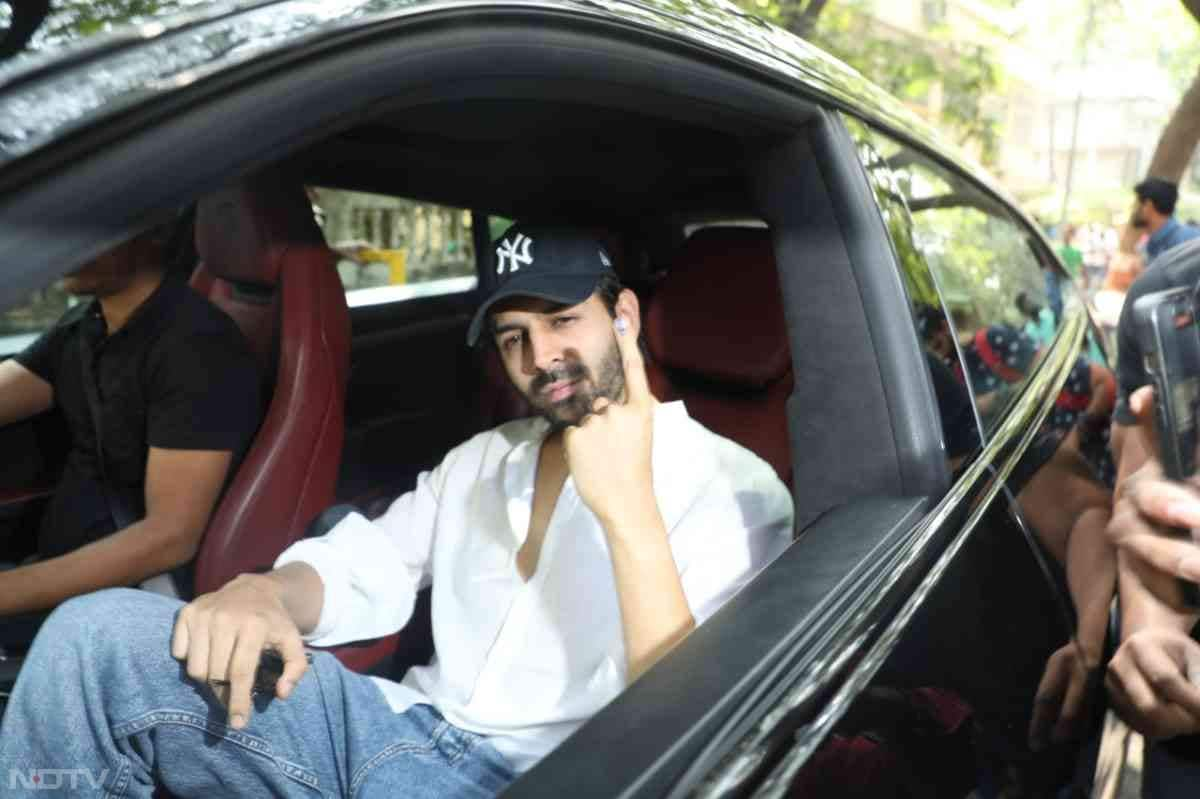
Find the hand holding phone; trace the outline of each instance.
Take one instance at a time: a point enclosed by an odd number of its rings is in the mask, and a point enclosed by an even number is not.
[[[1166,477],[1180,482],[1194,476],[1197,464],[1197,446],[1200,441],[1197,429],[1197,401],[1200,397],[1200,327],[1197,313],[1195,288],[1183,287],[1146,295],[1135,301],[1133,311],[1145,367],[1152,380],[1155,390],[1155,418],[1161,459]],[[1191,607],[1200,607],[1200,588],[1194,583],[1180,580],[1184,598]],[[1190,531],[1174,528],[1173,535],[1191,539]]]

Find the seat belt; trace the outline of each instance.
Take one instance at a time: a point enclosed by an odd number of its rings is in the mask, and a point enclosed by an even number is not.
[[[96,456],[100,474],[100,488],[117,532],[139,521],[136,515],[111,487],[105,464],[101,404],[94,369],[95,354],[87,333],[81,330],[79,335],[81,367],[84,392],[93,423],[96,446]],[[177,580],[168,572],[147,579],[139,585],[143,589],[176,598],[180,598]]]

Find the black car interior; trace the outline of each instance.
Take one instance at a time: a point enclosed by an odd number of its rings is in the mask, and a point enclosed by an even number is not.
[[[479,253],[486,253],[487,217],[556,219],[594,226],[610,238],[619,273],[642,300],[653,387],[662,399],[684,399],[693,417],[763,456],[792,488],[798,542],[698,632],[510,789],[510,795],[648,796],[665,794],[696,761],[715,732],[747,728],[737,709],[778,700],[779,676],[820,675],[819,687],[788,715],[792,729],[817,713],[835,678],[854,664],[813,662],[837,636],[816,620],[855,608],[889,579],[885,569],[911,542],[910,529],[950,488],[936,402],[882,222],[837,115],[779,85],[747,63],[713,64],[648,35],[614,34],[602,22],[585,32],[544,13],[533,32],[517,12],[497,12],[454,27],[434,24],[406,32],[402,48],[384,31],[277,57],[124,114],[91,138],[84,132],[0,176],[0,260],[15,265],[0,289],[0,303],[12,301],[122,238],[152,209],[199,202],[202,268],[234,282],[206,292],[259,309],[287,299],[288,259],[276,281],[215,269],[202,213],[218,198],[272,181],[274,188],[242,204],[243,221],[226,245],[240,260],[253,235],[307,184],[377,192],[472,209]],[[326,476],[330,500],[377,508],[468,435],[523,413],[487,345],[472,352],[463,342],[477,295],[469,292],[350,309],[349,370],[325,369],[326,381],[345,380],[342,451],[337,471]],[[347,648],[343,658],[357,668],[391,669],[428,655],[415,641],[415,627],[382,646]],[[310,260],[329,269],[318,288],[343,298],[328,251],[309,239]],[[232,512],[216,559],[254,531]],[[932,556],[913,555],[888,591],[908,589]],[[0,430],[4,445],[33,453],[27,428]],[[250,558],[236,555],[239,568],[269,566],[277,538]],[[62,231],[50,240],[34,235],[47,218]],[[234,314],[249,330],[258,312]],[[879,618],[856,621],[873,636]],[[284,328],[280,352],[295,341]],[[587,757],[602,746],[611,757]]]

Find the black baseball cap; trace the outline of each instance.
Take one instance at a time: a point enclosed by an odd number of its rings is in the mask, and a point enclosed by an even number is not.
[[[528,296],[573,305],[584,301],[594,292],[603,275],[613,273],[610,256],[603,245],[592,232],[580,227],[516,223],[493,243],[488,277],[491,288],[472,318],[467,337],[468,345],[474,346],[483,331],[489,311],[496,303],[509,297]]]
[[[1178,199],[1178,188],[1175,183],[1159,178],[1149,177],[1134,186],[1135,195],[1141,200],[1151,200],[1157,210],[1162,214],[1169,215],[1173,213]]]

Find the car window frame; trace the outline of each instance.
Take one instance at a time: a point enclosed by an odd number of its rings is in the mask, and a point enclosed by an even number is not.
[[[1033,255],[1041,267],[1053,269],[1059,277],[1069,283],[1070,279],[1046,234],[1021,209],[999,190],[963,169],[958,163],[941,155],[924,143],[914,140],[909,134],[896,131],[880,121],[847,111],[842,111],[857,120],[868,129],[913,150],[971,187],[983,196],[1023,233]],[[1047,355],[1059,346],[1065,324],[1065,318],[1056,327],[1055,335],[1047,349]],[[1070,304],[1070,309],[1081,311],[1091,324],[1090,315],[1086,312],[1077,291],[1070,291],[1076,301]],[[943,312],[949,317],[945,295],[935,269],[931,270],[937,285]],[[956,336],[956,349],[959,365],[965,368],[962,349],[958,345]],[[973,404],[978,409],[974,387],[967,381]],[[981,430],[986,436],[986,431],[980,419]],[[1038,362],[1034,371],[1043,367]],[[1000,425],[998,419],[992,433]],[[1065,306],[1064,317],[1068,315]],[[1028,375],[1022,386],[1028,382]]]

